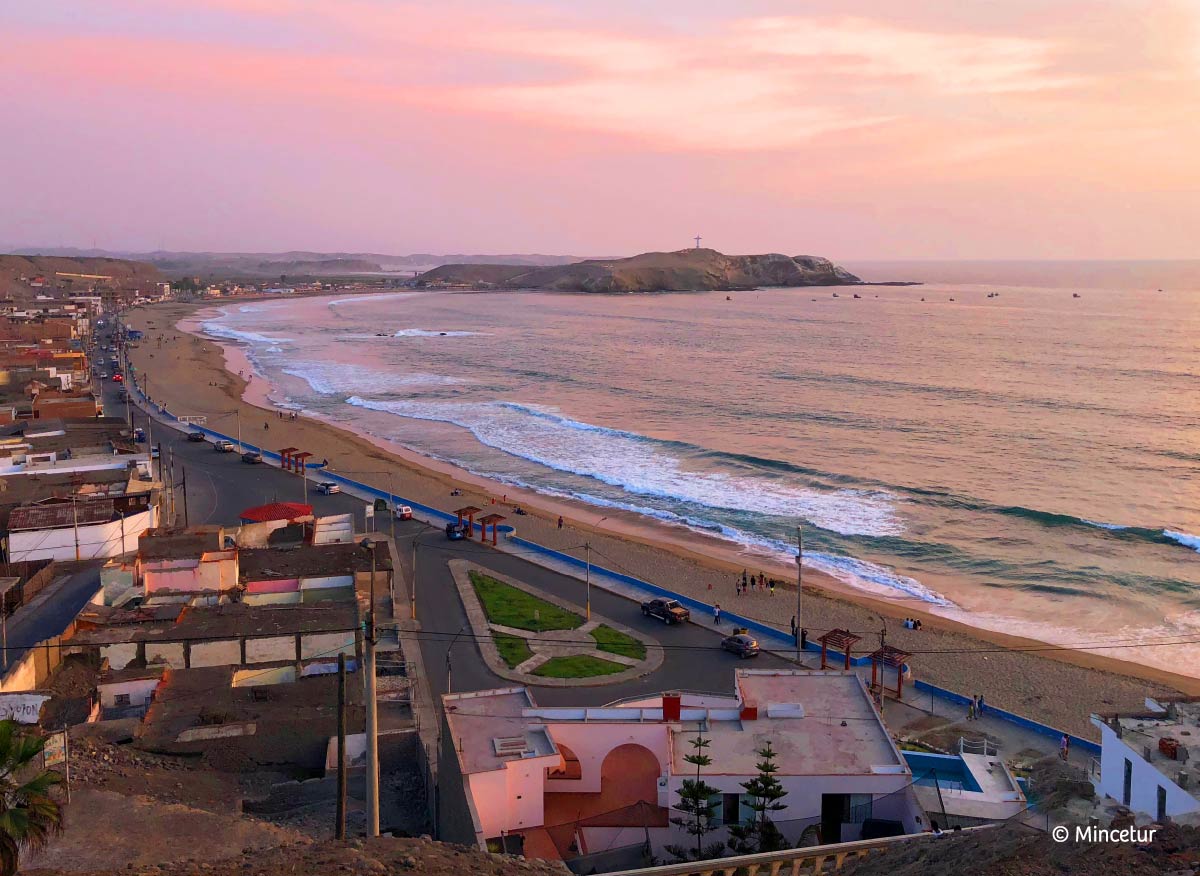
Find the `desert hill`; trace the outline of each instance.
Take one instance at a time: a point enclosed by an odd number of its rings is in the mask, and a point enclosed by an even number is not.
[[[94,283],[108,283],[115,286],[141,287],[163,280],[157,267],[148,263],[114,258],[0,254],[0,294],[7,295],[29,287],[28,280],[44,276],[46,288],[69,287],[85,288]],[[91,275],[110,279],[104,280],[93,280],[65,275]]]
[[[650,252],[623,259],[592,259],[566,265],[530,267],[508,265],[450,264],[430,270],[416,279],[419,286],[465,285],[484,288],[537,289],[558,291],[613,293],[638,293],[668,291],[698,291],[793,286],[855,285],[863,281],[825,258],[810,256],[789,256],[775,253],[756,255],[727,255],[712,249],[698,248],[666,252]]]

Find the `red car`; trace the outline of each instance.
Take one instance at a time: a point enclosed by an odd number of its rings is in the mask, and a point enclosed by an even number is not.
[[[123,376],[119,373],[113,375],[113,381],[119,383],[123,383]]]

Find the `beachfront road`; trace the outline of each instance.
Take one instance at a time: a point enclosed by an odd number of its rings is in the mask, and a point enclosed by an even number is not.
[[[416,544],[417,605],[422,655],[434,701],[447,690],[447,678],[456,693],[512,685],[488,671],[468,630],[465,612],[446,563],[453,558],[467,558],[573,603],[583,610],[586,592],[582,582],[473,541],[447,542],[442,531],[412,520],[395,524],[399,566],[408,571]],[[533,689],[538,702],[548,705],[599,705],[621,698],[677,690],[732,693],[734,667],[785,668],[791,664],[766,653],[747,663],[720,649],[718,635],[694,625],[668,626],[642,617],[636,603],[593,586],[592,611],[643,633],[648,645],[666,645],[664,664],[648,676],[621,684],[587,687]],[[236,453],[217,453],[209,442],[191,443],[180,432],[155,422],[151,438],[162,447],[162,465],[173,464],[176,484],[187,483],[187,522],[192,525],[211,523],[236,525],[243,509],[275,501],[302,501],[305,496],[302,480],[270,465],[245,465]],[[307,501],[318,515],[352,513],[359,529],[363,526],[364,501],[345,494],[318,495],[310,478]],[[117,388],[108,383],[105,388],[107,410],[116,413],[126,409],[116,396]],[[146,427],[146,414],[133,407],[134,425]],[[184,519],[181,499],[176,508],[179,523]],[[402,478],[397,488],[403,494]]]

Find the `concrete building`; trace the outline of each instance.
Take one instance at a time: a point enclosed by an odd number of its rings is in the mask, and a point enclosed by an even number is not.
[[[696,767],[685,760],[698,736],[707,741],[712,764],[700,770],[704,780],[719,791],[713,801],[716,829],[705,842],[726,840],[730,826],[747,820],[749,798],[742,784],[757,775],[758,752],[769,742],[776,752],[777,776],[789,794],[772,820],[790,843],[843,842],[873,835],[919,832],[928,826],[911,787],[912,773],[892,740],[861,679],[854,673],[738,670],[733,695],[669,694],[597,708],[539,707],[526,687],[446,696],[441,775],[443,837],[482,846],[500,843],[534,857],[588,859],[585,869],[602,863],[587,857],[605,849],[605,867],[635,865],[648,851],[661,858],[666,845],[694,841],[670,822],[684,779],[696,777]],[[623,850],[627,859],[612,858]]]
[[[114,557],[132,552],[141,533],[157,524],[158,508],[151,503],[149,493],[137,495],[86,499],[46,500],[42,503],[22,506],[11,511],[8,522],[7,555],[10,562],[45,559],[60,560],[76,560]]]
[[[147,667],[129,667],[117,670],[110,669],[103,672],[97,680],[97,694],[100,701],[102,719],[107,720],[131,717],[142,717],[154,699],[166,667],[161,664]]]
[[[1147,698],[1145,712],[1092,716],[1092,722],[1101,732],[1102,755],[1091,763],[1090,775],[1098,793],[1157,821],[1200,813],[1200,701],[1159,702]]]

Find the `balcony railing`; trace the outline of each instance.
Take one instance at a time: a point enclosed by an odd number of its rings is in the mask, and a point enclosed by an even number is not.
[[[816,846],[764,853],[622,871],[612,876],[735,876],[796,876],[837,872],[847,862],[887,848],[901,842],[936,842],[939,838],[932,834],[925,833]],[[961,832],[990,829],[993,825],[983,825],[966,829]]]

